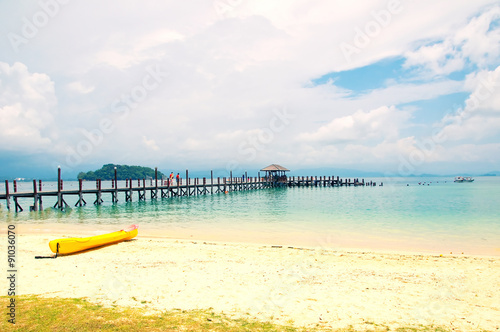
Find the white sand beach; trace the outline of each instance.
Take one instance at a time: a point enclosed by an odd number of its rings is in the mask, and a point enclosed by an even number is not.
[[[144,307],[154,314],[157,310],[210,308],[237,317],[253,317],[278,323],[291,323],[297,326],[345,327],[351,325],[362,330],[374,323],[392,327],[434,324],[459,331],[500,330],[500,256],[473,256],[447,253],[442,256],[434,254],[368,252],[311,247],[291,247],[284,245],[240,243],[229,241],[206,241],[195,238],[190,239],[158,238],[141,234],[133,240],[77,254],[50,259],[33,259],[37,255],[50,255],[48,241],[63,237],[58,232],[40,231],[37,225],[18,225],[18,294],[37,294],[49,297],[76,297],[107,305],[118,305]],[[3,232],[0,242],[6,243],[6,236]]]

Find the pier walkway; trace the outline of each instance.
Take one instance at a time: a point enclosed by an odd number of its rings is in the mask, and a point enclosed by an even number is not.
[[[68,196],[76,196],[77,200],[75,206],[83,206],[87,204],[84,198],[90,195],[96,196],[93,204],[98,205],[103,204],[103,195],[108,195],[113,203],[118,203],[119,194],[128,202],[133,201],[134,196],[140,201],[145,201],[147,196],[152,200],[183,196],[193,196],[234,192],[279,187],[303,187],[318,186],[322,187],[339,186],[375,186],[377,183],[356,179],[343,179],[339,177],[327,176],[278,177],[272,176],[260,177],[260,172],[257,177],[249,177],[245,174],[241,177],[233,177],[230,171],[230,177],[213,177],[213,171],[211,171],[210,178],[190,178],[187,169],[185,179],[157,179],[157,168],[155,172],[155,179],[141,179],[137,180],[127,179],[124,187],[119,188],[116,171],[114,180],[104,181],[107,184],[111,183],[111,187],[103,187],[103,181],[99,179],[95,181],[95,189],[84,189],[84,180],[79,180],[78,189],[63,190],[63,181],[61,177],[61,170],[59,167],[58,172],[57,190],[42,190],[42,180],[33,180],[33,190],[24,192],[18,192],[16,179],[13,183],[13,189],[11,193],[9,181],[5,179],[5,193],[0,194],[0,200],[5,200],[7,209],[11,210],[12,198],[15,211],[20,212],[24,210],[18,198],[33,198],[33,205],[29,206],[30,211],[43,210],[43,197],[56,197],[56,202],[53,207],[62,210],[70,207],[63,197]]]

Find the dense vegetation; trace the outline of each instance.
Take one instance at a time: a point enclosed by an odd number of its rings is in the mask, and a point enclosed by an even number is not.
[[[110,180],[114,179],[115,174],[114,169],[116,166],[117,170],[117,180],[134,179],[140,179],[155,178],[155,170],[151,168],[147,167],[139,166],[117,165],[113,164],[105,164],[102,168],[95,171],[81,172],[78,175],[78,179],[89,180],[94,180],[98,179],[103,180]],[[158,178],[161,179],[164,174],[158,171]]]

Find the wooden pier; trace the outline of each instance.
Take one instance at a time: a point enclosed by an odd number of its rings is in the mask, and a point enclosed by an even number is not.
[[[119,203],[119,195],[124,196],[125,202],[132,202],[135,198],[139,201],[145,201],[149,195],[151,200],[171,198],[172,197],[224,194],[232,192],[281,187],[304,187],[361,186],[375,186],[375,183],[357,179],[343,179],[332,176],[309,176],[303,177],[269,176],[261,177],[259,172],[258,177],[248,177],[246,173],[241,177],[233,177],[230,171],[230,177],[220,177],[214,178],[212,170],[209,178],[190,178],[188,169],[184,179],[157,179],[157,169],[155,169],[155,179],[126,179],[124,187],[119,188],[115,168],[115,178],[104,183],[111,183],[111,187],[102,187],[103,181],[99,179],[95,181],[95,189],[83,189],[84,180],[79,180],[78,189],[64,190],[60,167],[58,171],[57,190],[42,190],[42,180],[33,180],[33,190],[26,192],[18,192],[16,179],[13,183],[13,193],[9,189],[9,181],[5,179],[5,193],[0,195],[0,200],[5,200],[7,209],[11,210],[12,199],[15,211],[20,212],[24,210],[19,201],[20,198],[33,198],[33,204],[29,207],[31,211],[43,210],[43,197],[56,197],[56,201],[53,207],[64,211],[70,205],[65,201],[64,196],[76,196],[77,200],[75,206],[86,206],[85,196],[95,195],[94,205],[101,205],[104,201],[104,195],[109,195],[113,204]]]
[[[290,187],[297,186],[307,186],[305,187],[314,186],[370,186],[375,186],[377,183],[370,181],[365,183],[364,179],[355,178],[351,179],[341,179],[338,175],[336,178],[333,176],[316,176],[306,177],[290,177],[286,178],[286,185]]]

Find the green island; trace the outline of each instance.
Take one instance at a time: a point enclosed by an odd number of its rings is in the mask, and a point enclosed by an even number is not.
[[[113,180],[115,177],[115,166],[117,171],[117,180],[136,179],[140,179],[155,178],[155,170],[151,168],[142,166],[117,165],[113,164],[106,164],[99,169],[94,171],[80,172],[77,177],[79,179],[91,181],[99,179],[102,180]],[[161,172],[159,170],[157,175],[160,180],[164,174]]]

